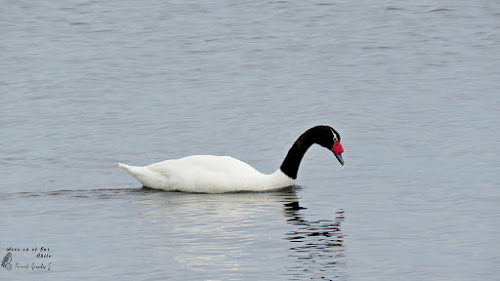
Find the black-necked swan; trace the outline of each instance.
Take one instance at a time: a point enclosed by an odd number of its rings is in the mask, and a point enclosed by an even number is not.
[[[119,167],[125,170],[138,180],[143,186],[155,189],[162,189],[168,191],[175,191],[205,193],[218,193],[242,191],[262,191],[294,186],[301,160],[310,146],[315,143],[331,150],[342,166],[344,162],[342,155],[343,148],[340,142],[340,136],[331,126],[317,126],[307,130],[296,140],[288,152],[279,169],[271,175],[263,174],[244,162],[228,156],[195,155],[173,160],[167,160],[142,167],[136,166],[130,166],[119,163]]]

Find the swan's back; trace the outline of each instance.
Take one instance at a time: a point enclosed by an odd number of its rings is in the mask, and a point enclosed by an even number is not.
[[[196,172],[201,173],[210,173],[224,175],[252,175],[259,172],[248,164],[244,162],[229,156],[199,155],[194,155],[174,160],[167,160],[146,166],[153,171],[167,175],[179,172],[187,172],[192,173]]]

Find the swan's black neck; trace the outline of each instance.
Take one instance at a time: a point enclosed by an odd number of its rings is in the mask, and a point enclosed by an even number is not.
[[[280,167],[281,171],[291,178],[295,180],[297,177],[298,171],[301,161],[309,147],[315,143],[316,143],[321,134],[321,132],[325,130],[325,126],[318,126],[308,130],[299,137],[292,146],[288,152]]]

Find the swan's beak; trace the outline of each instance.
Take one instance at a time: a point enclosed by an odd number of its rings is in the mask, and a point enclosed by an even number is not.
[[[334,153],[336,157],[342,166],[344,166],[344,162],[341,152],[340,154],[336,154]]]
[[[336,141],[331,149],[335,156],[343,167],[344,165],[344,161],[342,156],[343,150],[344,152],[342,145],[341,146],[340,142]]]

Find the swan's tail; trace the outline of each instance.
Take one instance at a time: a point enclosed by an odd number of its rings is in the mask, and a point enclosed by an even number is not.
[[[133,166],[125,165],[127,164],[118,163],[118,167],[122,168],[123,169],[132,174],[132,173],[131,169],[132,171],[134,167]]]
[[[134,166],[130,166],[122,163],[118,163],[118,166],[126,171],[130,174],[146,187],[155,188],[163,188],[164,185],[166,185],[166,178],[162,177],[159,173],[153,171],[146,167]]]
[[[140,181],[140,177],[149,171],[148,170],[148,169],[144,167],[136,166],[132,166],[120,163],[118,163],[118,166],[123,169],[129,173],[133,176]]]

